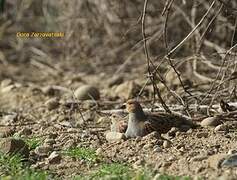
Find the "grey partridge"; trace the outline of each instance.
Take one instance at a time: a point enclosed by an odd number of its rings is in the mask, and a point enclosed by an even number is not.
[[[130,137],[144,136],[154,131],[156,131],[161,134],[166,133],[173,127],[181,128],[183,126],[194,127],[195,125],[192,121],[185,118],[181,116],[176,115],[167,113],[144,113],[144,112],[139,102],[135,100],[131,99],[132,100],[128,100],[125,104],[127,110],[129,114],[128,127],[125,133],[125,136],[129,138]]]

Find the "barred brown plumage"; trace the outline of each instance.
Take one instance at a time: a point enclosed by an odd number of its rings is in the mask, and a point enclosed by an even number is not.
[[[126,110],[127,110],[129,114],[128,127],[125,133],[126,137],[131,137],[144,136],[154,131],[161,133],[159,134],[168,132],[172,127],[182,128],[180,127],[184,126],[194,127],[196,126],[192,121],[185,118],[184,117],[173,114],[165,113],[144,113],[144,112],[139,102],[135,100],[128,100],[125,105],[126,105]]]

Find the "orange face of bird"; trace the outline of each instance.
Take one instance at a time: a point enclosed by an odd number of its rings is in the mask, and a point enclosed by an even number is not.
[[[143,109],[141,107],[139,103],[140,102],[138,102],[135,100],[131,99],[129,100],[125,103],[126,109],[129,113],[134,113]]]

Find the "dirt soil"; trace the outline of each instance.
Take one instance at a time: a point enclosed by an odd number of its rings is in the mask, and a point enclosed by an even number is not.
[[[120,105],[126,100],[122,98],[113,97],[113,87],[108,87],[108,82],[110,78],[104,73],[87,73],[63,72],[55,76],[49,75],[44,71],[35,69],[31,71],[23,66],[9,66],[1,67],[2,71],[2,81],[8,82],[7,88],[1,87],[0,100],[1,120],[1,126],[8,127],[28,138],[33,137],[39,137],[45,142],[54,141],[51,151],[61,151],[73,146],[93,148],[102,157],[104,162],[122,162],[129,163],[135,168],[144,167],[148,167],[158,172],[174,175],[187,175],[194,178],[201,177],[205,179],[215,179],[220,176],[230,178],[237,179],[237,172],[235,168],[219,168],[212,165],[214,163],[210,156],[217,154],[226,154],[237,147],[236,134],[236,129],[231,129],[218,132],[211,128],[206,128],[200,127],[196,129],[191,129],[186,132],[177,132],[172,136],[166,134],[162,135],[164,138],[157,138],[155,133],[153,133],[141,138],[129,139],[111,143],[107,142],[105,138],[105,133],[110,130],[110,125],[109,114],[100,113],[101,111],[119,109]],[[47,156],[38,158],[32,151],[29,158],[33,161],[30,166],[45,170],[49,170],[59,177],[68,178],[74,175],[86,174],[89,169],[96,169],[99,162],[91,164],[90,167],[82,160],[77,160],[63,155],[60,163],[53,164],[47,163]],[[93,101],[77,101],[68,90],[77,88],[84,84],[92,84],[98,87],[101,97],[97,104]],[[136,73],[131,77],[129,73],[124,73],[124,79],[133,79],[142,86],[145,78]],[[50,108],[46,103],[51,99],[58,101],[60,105]],[[16,114],[16,118],[3,120],[5,116],[14,115]],[[163,147],[164,139],[165,138],[170,142],[168,146]],[[32,130],[32,133],[25,135],[27,129]],[[142,105],[150,106],[150,102],[148,101]],[[147,87],[148,97],[152,92]],[[79,106],[70,102],[78,102]],[[83,113],[84,121],[81,116],[80,113]]]

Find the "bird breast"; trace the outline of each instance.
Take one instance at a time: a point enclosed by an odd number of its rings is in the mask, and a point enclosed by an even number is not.
[[[144,125],[145,125],[143,121],[140,122],[132,121],[129,120],[128,125],[128,127],[125,133],[125,136],[128,137],[132,137],[143,136],[144,134]]]

